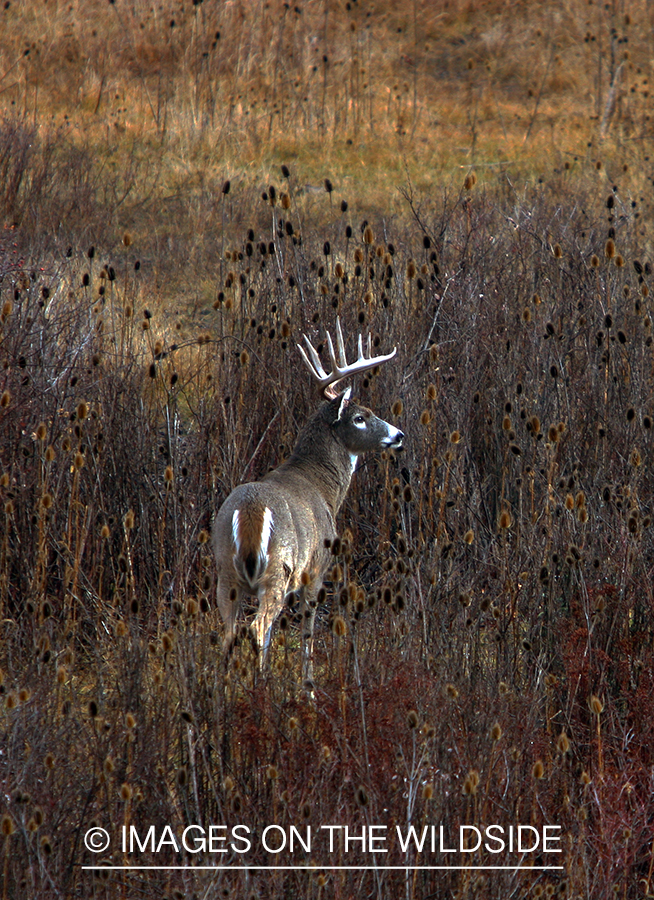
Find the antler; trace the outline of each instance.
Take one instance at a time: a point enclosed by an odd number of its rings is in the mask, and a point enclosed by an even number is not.
[[[333,389],[336,384],[347,376],[370,369],[387,361],[394,357],[397,351],[396,346],[391,353],[386,355],[371,357],[371,337],[368,333],[367,350],[367,357],[363,348],[362,336],[358,335],[358,358],[354,363],[348,364],[346,360],[343,336],[339,317],[337,317],[336,326],[339,361],[337,361],[331,336],[327,331],[327,342],[332,369],[330,373],[325,372],[318,354],[305,334],[304,338],[308,352],[299,344],[297,346],[305,363],[324,391],[325,395],[332,400],[338,395]]]

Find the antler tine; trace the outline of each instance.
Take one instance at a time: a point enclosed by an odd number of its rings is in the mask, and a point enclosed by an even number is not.
[[[326,396],[332,398],[336,396],[334,386],[344,378],[350,375],[368,370],[389,360],[396,355],[397,347],[389,354],[372,357],[372,339],[369,333],[367,343],[367,356],[364,350],[362,334],[358,336],[358,358],[354,363],[348,364],[346,359],[343,335],[340,320],[337,316],[336,332],[338,360],[331,335],[327,332],[327,343],[331,366],[331,372],[327,373],[323,367],[317,352],[305,334],[304,338],[308,352],[299,344],[297,346],[306,365],[325,391]]]
[[[328,384],[331,376],[326,373],[323,367],[317,352],[310,342],[307,336],[303,335],[304,339],[307,345],[309,356],[301,344],[296,344],[303,360],[310,371],[318,380],[321,385]]]
[[[342,331],[340,320],[340,316],[337,316],[336,324],[338,347],[339,351],[339,355],[342,367],[347,367],[343,336]]]
[[[332,368],[332,374],[339,371],[339,366],[337,361],[332,339],[328,331],[326,335],[330,360]]]

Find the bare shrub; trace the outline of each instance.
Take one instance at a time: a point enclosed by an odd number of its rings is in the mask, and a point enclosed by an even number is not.
[[[580,184],[574,209],[563,204],[556,184],[514,197],[503,183],[434,199],[407,194],[409,217],[402,223],[340,221],[319,229],[263,199],[249,231],[229,233],[214,298],[186,320],[151,302],[151,285],[126,240],[119,262],[90,247],[20,260],[3,244],[0,431],[2,684],[0,777],[6,813],[6,895],[87,896],[91,890],[142,889],[148,896],[183,885],[165,874],[112,873],[106,883],[79,866],[99,861],[83,847],[83,834],[95,821],[114,837],[105,859],[120,865],[119,828],[248,823],[258,836],[268,824],[347,825],[359,835],[364,825],[560,824],[565,873],[487,872],[474,890],[505,896],[526,886],[556,886],[563,896],[608,897],[616,884],[629,897],[649,871],[651,858],[652,637],[651,632],[651,274],[633,217],[608,222],[604,198]],[[349,333],[368,329],[383,348],[397,343],[399,364],[360,380],[360,399],[404,429],[407,452],[371,458],[358,472],[341,517],[342,529],[317,626],[315,704],[298,691],[295,612],[289,608],[275,634],[271,674],[261,677],[246,632],[227,671],[222,666],[207,535],[213,512],[235,484],[279,463],[317,402],[293,348],[303,331],[318,336],[339,312]],[[470,871],[326,872],[362,855],[315,851],[311,859],[326,867],[324,890],[346,897],[362,882],[370,895],[415,897],[473,890]],[[244,873],[223,869],[185,874],[197,891],[246,891]],[[293,872],[249,876],[264,897],[307,890],[308,874]],[[141,865],[215,858],[148,849],[137,855]],[[392,841],[384,865],[414,865],[416,854]],[[271,860],[257,842],[245,861],[266,866]],[[282,852],[276,864],[298,860]]]

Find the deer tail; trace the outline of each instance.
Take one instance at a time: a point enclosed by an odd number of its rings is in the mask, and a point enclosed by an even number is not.
[[[232,536],[235,550],[233,558],[234,566],[238,576],[255,592],[266,571],[269,560],[269,545],[273,527],[273,516],[270,508],[258,505],[254,507],[245,506],[234,510],[232,517]]]

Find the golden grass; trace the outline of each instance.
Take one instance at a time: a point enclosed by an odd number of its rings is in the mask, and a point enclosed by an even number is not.
[[[458,182],[474,166],[482,180],[500,166],[514,178],[532,177],[577,158],[630,159],[644,155],[649,128],[648,97],[649,56],[647,6],[636,2],[622,16],[578,0],[563,9],[530,2],[506,4],[480,3],[385,2],[381,4],[317,2],[287,8],[283,3],[203,3],[199,5],[77,2],[10,5],[0,12],[0,100],[4,111],[44,129],[62,128],[73,143],[88,149],[108,171],[124,172],[134,158],[148,158],[156,173],[156,192],[161,196],[212,187],[224,177],[257,187],[276,176],[280,163],[290,164],[298,186],[320,187],[329,176],[340,195],[363,210],[384,207],[394,211],[398,188],[409,174],[418,187]],[[142,201],[154,185],[141,178],[131,189],[130,201]],[[610,103],[611,79],[621,70],[613,107]]]

